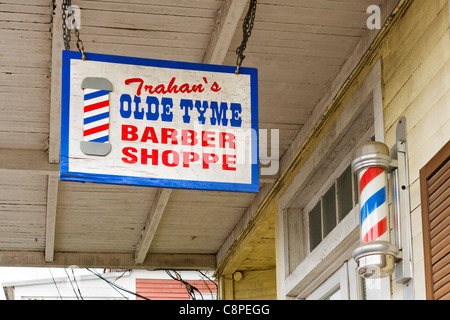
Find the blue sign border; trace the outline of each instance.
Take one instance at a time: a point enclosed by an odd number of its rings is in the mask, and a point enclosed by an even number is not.
[[[70,74],[71,60],[81,60],[82,56],[80,52],[68,51],[62,51],[62,84],[61,107],[61,140],[60,163],[60,179],[68,181],[87,182],[128,185],[172,188],[240,192],[259,192],[259,154],[258,141],[259,137],[258,118],[258,98],[257,69],[241,67],[239,71],[242,74],[250,75],[251,87],[251,126],[256,135],[252,142],[252,181],[250,184],[232,183],[223,183],[217,182],[168,179],[145,178],[129,176],[96,174],[79,172],[69,172],[69,132],[70,110]],[[120,64],[160,67],[165,68],[215,72],[226,73],[235,73],[236,67],[230,66],[204,64],[150,59],[131,57],[90,53],[85,53],[87,60]]]

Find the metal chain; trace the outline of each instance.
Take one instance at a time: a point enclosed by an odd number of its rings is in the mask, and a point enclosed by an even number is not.
[[[65,50],[70,50],[70,45],[71,37],[70,30],[67,26],[66,23],[67,17],[66,13],[68,9],[71,4],[71,0],[63,0],[61,5],[62,11],[62,20],[63,38]]]
[[[243,39],[240,45],[236,50],[237,57],[236,66],[237,64],[236,74],[239,74],[239,69],[242,63],[245,58],[244,52],[247,46],[247,43],[251,35],[254,24],[256,13],[257,0],[250,0],[250,4],[242,27],[243,31]]]
[[[62,9],[62,20],[63,37],[65,50],[70,50],[71,33],[71,29],[66,25],[67,18],[72,18],[74,28],[74,32],[77,39],[76,42],[77,47],[80,52],[81,52],[82,56],[82,60],[86,60],[86,58],[84,50],[84,45],[80,37],[80,33],[76,25],[75,19],[73,11],[67,16],[66,12],[68,12],[69,8],[71,5],[71,0],[63,0],[61,5]]]

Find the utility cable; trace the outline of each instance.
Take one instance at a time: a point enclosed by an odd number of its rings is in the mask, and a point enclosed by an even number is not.
[[[192,300],[197,300],[194,291],[198,292],[203,300],[204,300],[202,293],[194,286],[193,286],[189,283],[181,278],[181,276],[178,272],[174,271],[173,271],[176,275],[177,276],[172,275],[169,270],[165,270],[168,275],[174,280],[178,281],[184,284],[187,291]]]
[[[92,271],[91,269],[87,268],[88,271],[94,274],[98,277],[106,282],[112,286],[117,288],[118,289],[128,293],[144,299],[145,300],[152,300],[148,298],[137,293],[131,291],[118,285],[115,283],[108,280],[103,277],[97,272]]]
[[[104,279],[99,273],[95,271],[95,272],[88,269],[86,270],[91,271],[89,272],[93,273],[98,277],[102,279],[113,289],[117,292],[124,298],[128,300],[130,299],[126,296],[117,288],[108,280]]]
[[[59,296],[61,300],[63,300],[62,296],[57,285],[53,275],[50,268],[48,268],[49,271],[53,280],[53,282],[55,286]]]
[[[78,301],[79,300],[80,300],[71,280],[66,268],[64,270],[68,278],[74,293]]]
[[[196,271],[203,277],[202,279],[210,292],[212,296],[214,295],[209,286],[209,284],[203,279],[205,278],[209,281],[213,283],[215,285],[216,289],[216,299],[218,299],[218,286],[216,282],[214,281],[204,273],[202,271],[198,270]]]
[[[72,269],[72,273],[74,280],[75,283],[80,297],[82,301],[83,300],[84,300],[79,287],[78,284],[78,283],[75,276],[74,270],[72,267],[71,271]]]

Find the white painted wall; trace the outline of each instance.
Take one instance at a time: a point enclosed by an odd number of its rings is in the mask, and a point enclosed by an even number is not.
[[[30,299],[35,300],[73,300],[82,299],[79,295],[78,288],[79,288],[83,300],[135,300],[137,296],[118,289],[116,290],[102,279],[84,269],[74,269],[76,284],[72,273],[72,269],[66,269],[70,279],[63,269],[51,269],[52,273],[46,268],[35,268],[27,270],[19,270],[22,268],[13,268],[17,270],[1,268],[0,272],[4,276],[8,273],[22,278],[22,280],[14,281],[6,281],[2,282],[3,288],[7,286],[14,286],[14,290],[15,300],[26,300]],[[171,279],[164,270],[153,271],[141,270],[134,270],[127,272],[102,273],[103,269],[93,269],[101,273],[102,277],[132,292],[136,292],[136,279]],[[201,280],[202,276],[196,271],[178,271],[184,280]],[[29,276],[27,280],[23,280],[26,273]],[[211,278],[211,273],[203,272]],[[5,299],[4,293],[2,289],[2,299]],[[53,274],[55,283],[50,275]],[[18,273],[23,272],[22,277]]]

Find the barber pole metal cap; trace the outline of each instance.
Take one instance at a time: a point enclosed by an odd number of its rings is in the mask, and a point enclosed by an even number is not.
[[[355,151],[354,156],[352,163],[352,167],[355,172],[371,167],[381,167],[387,169],[389,168],[391,160],[390,155],[390,151],[387,145],[383,143],[379,142],[365,142],[358,147]]]
[[[83,81],[81,87],[84,91],[84,106],[83,139],[80,143],[80,147],[83,153],[87,155],[106,156],[111,150],[111,145],[109,142],[109,93],[113,89],[110,81],[104,78],[87,77]]]

